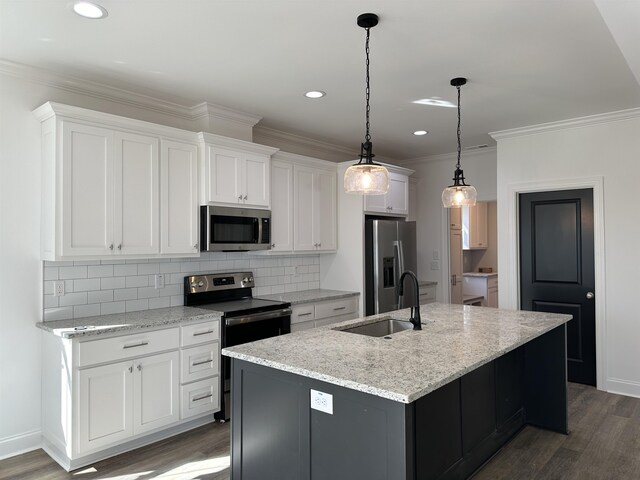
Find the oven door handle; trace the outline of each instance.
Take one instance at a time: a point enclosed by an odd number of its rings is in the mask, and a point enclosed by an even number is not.
[[[227,327],[250,323],[272,319],[282,317],[290,316],[292,312],[291,308],[286,308],[286,309],[246,315],[237,317],[226,318],[225,323]]]

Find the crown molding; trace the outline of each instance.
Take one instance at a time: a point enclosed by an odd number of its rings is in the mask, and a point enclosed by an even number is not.
[[[138,93],[96,82],[83,79],[77,77],[59,74],[49,70],[0,59],[0,74],[22,79],[27,81],[73,93],[108,101],[127,106],[175,117],[194,122],[204,122],[209,125],[216,120],[221,120],[252,129],[260,121],[262,117],[207,102],[203,102],[193,106],[188,106],[148,95]]]
[[[279,130],[261,125],[257,125],[253,130],[253,141],[259,143],[278,146],[281,150],[315,158],[319,158],[335,162],[343,161],[348,158],[353,158],[357,157],[357,152],[353,149],[323,141]]]
[[[199,132],[197,136],[200,142],[217,146],[248,151],[259,154],[272,155],[280,150],[274,147],[225,136],[204,132]]]
[[[389,172],[397,173],[400,174],[410,176],[415,172],[415,170],[401,166],[393,164],[376,161],[375,163],[386,167]],[[349,166],[354,165],[354,162],[358,162],[358,158],[354,160],[352,160],[338,163],[339,166],[348,168]]]
[[[579,128],[633,119],[640,118],[640,108],[632,108],[623,110],[581,117],[565,120],[541,124],[525,127],[511,129],[494,132],[490,132],[489,135],[496,140],[543,133],[568,129]]]
[[[449,162],[457,160],[457,151],[448,153],[418,157],[401,161],[403,165],[414,166],[426,163],[445,162],[443,161]],[[463,158],[480,154],[491,153],[495,154],[497,151],[497,146],[492,146],[480,149],[464,150],[463,149],[461,158]]]

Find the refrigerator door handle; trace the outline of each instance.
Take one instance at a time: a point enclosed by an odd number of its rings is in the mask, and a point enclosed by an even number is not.
[[[404,256],[403,245],[402,241],[393,241],[394,249],[394,256],[396,259],[396,266],[394,274],[395,286],[396,284],[395,293],[395,297],[396,303],[398,308],[401,308],[403,303],[403,298],[400,298],[398,291],[400,287],[399,283],[401,274],[404,272]]]

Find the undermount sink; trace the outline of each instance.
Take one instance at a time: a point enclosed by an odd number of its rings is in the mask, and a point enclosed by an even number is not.
[[[389,317],[386,317],[375,322],[350,328],[340,329],[339,331],[374,337],[383,337],[395,333],[413,328],[413,324],[406,320],[400,320]]]

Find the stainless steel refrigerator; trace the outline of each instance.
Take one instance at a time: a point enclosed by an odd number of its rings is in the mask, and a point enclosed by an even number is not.
[[[415,290],[410,278],[405,279],[404,297],[398,297],[398,284],[401,274],[407,270],[412,270],[417,276],[417,255],[416,222],[373,219],[366,219],[365,224],[365,305],[366,315],[371,315],[409,307],[415,306]]]

